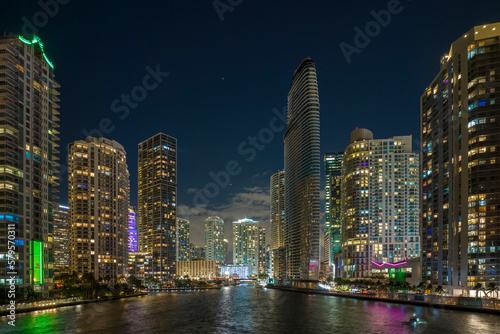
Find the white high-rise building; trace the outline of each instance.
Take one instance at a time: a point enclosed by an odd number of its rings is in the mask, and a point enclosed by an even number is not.
[[[259,222],[254,220],[245,218],[233,222],[233,265],[247,265],[251,267],[251,274],[255,274],[258,272],[259,260]]]
[[[224,220],[219,217],[214,215],[215,216],[208,217],[205,221],[205,259],[208,261],[218,261],[221,263],[225,263],[225,250],[226,248],[224,240]]]
[[[405,136],[374,140],[371,131],[364,129],[356,129],[351,134],[351,144],[346,148],[343,158],[342,179],[341,183],[342,205],[342,277],[362,278],[376,274],[388,274],[388,268],[404,264],[407,259],[419,257],[420,236],[419,227],[419,160],[417,154],[412,153],[412,136]]]

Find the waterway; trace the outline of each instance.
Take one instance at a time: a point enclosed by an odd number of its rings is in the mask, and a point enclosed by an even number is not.
[[[161,292],[142,297],[129,298],[100,303],[80,305],[16,315],[15,327],[8,325],[9,318],[5,317],[0,318],[0,333],[117,333],[121,334],[132,333],[326,333],[469,333],[500,333],[500,316],[485,314],[361,300],[266,289],[240,287],[227,287],[217,290],[182,292]],[[407,322],[414,312],[427,323],[414,326]]]

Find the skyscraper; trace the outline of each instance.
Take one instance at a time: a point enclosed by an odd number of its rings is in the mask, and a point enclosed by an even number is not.
[[[220,263],[224,263],[225,259],[224,227],[224,221],[219,217],[214,215],[205,219],[205,259],[209,261],[219,261]]]
[[[375,274],[388,275],[386,263],[390,263],[392,267],[404,264],[406,259],[417,258],[419,254],[419,162],[417,154],[412,153],[412,145],[411,136],[405,136],[374,140],[372,132],[365,129],[357,129],[351,132],[351,144],[347,147],[343,156],[343,164],[341,186],[342,204],[341,208],[342,218],[342,277],[363,278]]]
[[[58,204],[54,204],[53,215],[53,223],[54,267],[55,271],[59,272],[69,270],[69,237],[68,239],[69,231],[69,207]]]
[[[237,221],[233,221],[233,265],[249,265],[251,268],[251,274],[258,274],[259,258],[259,222],[254,220],[245,218]]]
[[[153,276],[163,282],[166,279],[174,277],[176,272],[175,266],[177,253],[176,246],[177,162],[177,139],[167,135],[160,133],[140,143],[138,149],[138,210],[139,232],[139,251],[153,254]]]
[[[129,198],[129,176],[126,159],[126,153],[123,147],[115,141],[103,138],[86,137],[86,141],[80,140],[69,144],[68,163],[68,195],[70,210],[70,269],[81,275],[85,273],[93,273],[95,278],[114,283],[126,278],[128,271],[128,220]]]
[[[58,149],[59,105],[59,85],[55,80],[53,65],[47,56],[42,41],[36,36],[29,40],[20,36],[0,36],[0,58],[2,59],[0,69],[0,109],[2,120],[0,127],[2,153],[0,157],[1,198],[0,221],[0,244],[5,246],[1,252],[7,254],[8,235],[15,233],[16,244],[15,251],[19,256],[15,260],[16,266],[14,270],[7,270],[7,261],[11,259],[7,256],[0,260],[0,289],[5,290],[9,289],[11,275],[6,272],[15,272],[16,296],[24,296],[26,287],[31,286],[44,297],[48,297],[53,286],[52,278],[53,252],[52,234],[54,194],[58,185],[56,174]]]
[[[308,58],[303,60],[299,67],[295,70],[290,91],[288,95],[288,111],[287,130],[284,137],[284,156],[286,176],[285,181],[285,212],[284,235],[286,251],[287,279],[292,280],[317,280],[319,276],[320,248],[320,121],[318,88],[315,65],[312,59]]]
[[[500,236],[500,187],[498,182],[500,166],[499,152],[500,134],[500,23],[475,26],[451,44],[450,51],[442,56],[440,70],[421,97],[422,201],[422,274],[424,283],[438,284],[458,289],[473,287],[478,283],[485,285],[491,282],[500,285]]]
[[[284,168],[283,170],[279,170],[272,174],[270,181],[270,210],[271,232],[271,249],[274,250],[280,247],[284,246],[284,195],[285,177],[285,173]]]
[[[177,261],[187,261],[191,260],[190,236],[190,221],[182,218],[177,218],[177,253]]]
[[[342,161],[343,152],[339,152],[337,153],[326,153],[324,157],[325,177],[325,240],[324,244],[325,252],[325,261],[328,261],[328,265],[332,267],[333,255],[341,250],[341,183]]]
[[[129,207],[128,212],[128,251],[131,252],[138,252],[138,236],[136,224],[136,215],[135,208],[133,207]]]

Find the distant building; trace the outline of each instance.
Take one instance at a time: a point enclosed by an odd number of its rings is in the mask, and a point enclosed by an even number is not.
[[[191,260],[190,237],[190,221],[182,218],[177,218],[177,242],[176,240],[177,248],[177,261],[187,261]]]
[[[259,223],[260,222],[245,218],[233,222],[233,265],[250,265],[254,271],[250,274],[257,274],[259,267]]]
[[[54,267],[54,271],[59,272],[69,271],[70,258],[69,255],[69,240],[68,236],[69,232],[69,207],[58,204],[55,204],[53,214],[53,223]]]
[[[450,50],[441,57],[440,70],[421,96],[421,172],[422,195],[421,210],[422,240],[422,279],[425,284],[441,285],[458,290],[455,294],[461,294],[463,290],[472,288],[479,283],[485,286],[490,283],[500,286],[500,160],[499,156],[500,132],[500,23],[475,26],[451,44]]]
[[[395,264],[406,260],[419,257],[420,234],[419,229],[419,155],[412,152],[412,136],[403,136],[374,140],[372,132],[365,129],[357,129],[351,132],[351,143],[346,149],[344,154],[341,185],[342,189],[342,276],[349,278],[365,278],[379,273],[381,264],[388,263]]]
[[[246,265],[225,265],[220,267],[220,273],[221,277],[228,278],[247,278],[251,277],[253,270],[252,266]]]
[[[224,221],[220,217],[213,215],[215,216],[208,217],[205,221],[205,259],[209,261],[217,261],[222,264],[225,260],[225,255],[224,250],[225,246],[224,241]]]
[[[283,168],[283,170],[279,170],[273,173],[270,179],[270,210],[271,232],[271,247],[273,250],[284,246],[284,222],[285,218],[284,214],[285,210],[284,205],[284,200],[285,172]]]
[[[138,250],[138,236],[136,224],[136,215],[135,208],[133,207],[129,207],[128,212],[128,251],[131,252],[137,252]]]
[[[193,244],[190,244],[190,256],[191,260],[205,259],[205,248],[203,247],[197,246]]]
[[[193,260],[191,261],[179,261],[177,264],[177,268],[176,275],[178,278],[183,277],[188,277],[192,279],[214,279],[219,277],[220,273],[220,269],[218,261],[198,260]]]
[[[153,259],[152,254],[147,253],[133,252],[129,252],[128,260],[129,268],[129,275],[135,277],[144,281],[145,278],[149,276],[153,276]]]
[[[266,238],[265,227],[263,226],[259,226],[258,229],[259,234],[258,247],[258,266],[259,274],[264,274],[267,272],[266,257]]]
[[[308,58],[303,60],[294,73],[290,90],[288,96],[288,109],[287,128],[284,138],[284,158],[286,175],[285,180],[285,198],[284,245],[286,250],[287,272],[287,279],[293,281],[318,280],[320,259],[320,174],[321,170],[320,155],[320,108],[318,88],[315,64],[312,59]]]
[[[153,254],[153,268],[154,276],[162,282],[174,277],[177,253],[176,240],[177,196],[177,139],[162,133],[159,133],[138,144],[138,210],[139,232],[139,251]]]
[[[341,183],[342,161],[343,152],[338,152],[336,153],[326,153],[324,157],[325,179],[325,227],[324,250],[324,259],[328,262],[328,266],[332,266],[334,254],[341,250]]]
[[[86,137],[86,141],[80,140],[69,144],[68,165],[68,196],[70,209],[70,270],[82,275],[86,273],[93,273],[97,280],[101,279],[114,283],[125,280],[128,274],[128,220],[129,198],[129,175],[124,147],[115,141],[103,138]]]

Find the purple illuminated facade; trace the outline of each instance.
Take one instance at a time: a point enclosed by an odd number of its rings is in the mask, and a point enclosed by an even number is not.
[[[131,252],[137,252],[138,250],[138,236],[136,226],[136,217],[135,208],[129,208],[128,213],[128,251]]]

